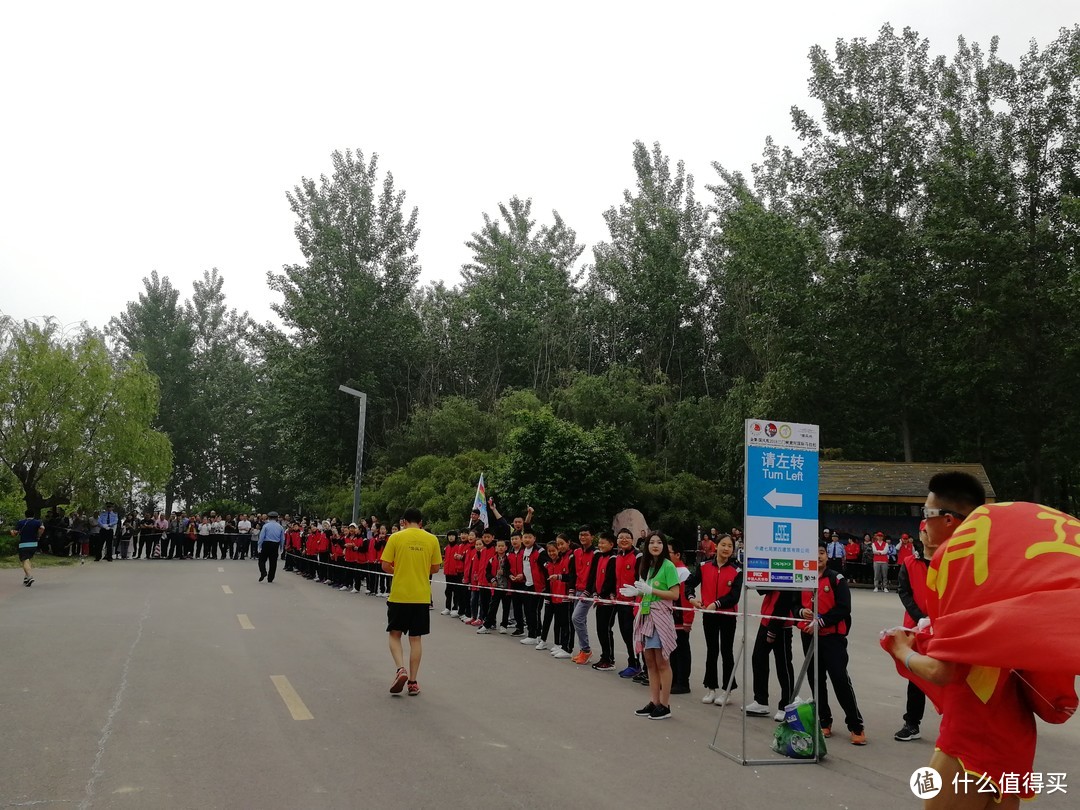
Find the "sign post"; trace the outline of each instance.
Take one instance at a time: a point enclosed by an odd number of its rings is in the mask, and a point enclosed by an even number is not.
[[[817,577],[819,429],[817,425],[796,424],[752,419],[746,421],[745,452],[745,581],[748,585],[803,589],[816,586]]]
[[[817,584],[819,426],[749,418],[745,423],[744,464],[744,561],[742,603],[743,642],[741,651],[743,688],[752,682],[746,669],[750,653],[747,635],[751,620],[756,628],[760,622],[748,615],[747,588],[812,590],[814,609],[816,614]],[[815,757],[806,759],[747,759],[746,754],[747,719],[742,711],[742,751],[737,755],[716,747],[723,710],[711,748],[744,765],[787,764],[805,764],[820,761],[816,746],[817,732],[815,728]],[[815,623],[811,651],[817,655],[817,627]],[[796,691],[801,682],[801,675],[795,686]]]

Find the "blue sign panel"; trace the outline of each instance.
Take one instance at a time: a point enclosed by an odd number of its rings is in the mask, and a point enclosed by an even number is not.
[[[746,475],[747,487],[746,510],[748,516],[794,519],[816,520],[818,512],[818,452],[812,451],[792,450],[761,446],[747,446],[746,451]]]

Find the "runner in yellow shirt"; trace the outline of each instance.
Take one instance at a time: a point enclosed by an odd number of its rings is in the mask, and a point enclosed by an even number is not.
[[[402,529],[391,535],[383,552],[381,564],[384,571],[392,575],[391,585],[387,604],[389,647],[397,670],[390,692],[398,696],[406,686],[409,695],[414,696],[420,693],[417,677],[422,655],[421,637],[430,632],[430,612],[431,596],[430,575],[438,571],[442,561],[440,546],[436,537],[423,529],[423,519],[419,509],[410,506],[402,517]],[[403,667],[403,647],[401,638],[403,633],[409,634],[409,669]]]

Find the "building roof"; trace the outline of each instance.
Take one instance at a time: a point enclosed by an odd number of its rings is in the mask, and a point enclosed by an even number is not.
[[[920,504],[925,501],[928,481],[936,473],[948,470],[968,472],[977,478],[986,490],[988,502],[995,502],[996,495],[982,464],[961,464],[824,461],[819,463],[819,500],[829,502],[911,503]]]

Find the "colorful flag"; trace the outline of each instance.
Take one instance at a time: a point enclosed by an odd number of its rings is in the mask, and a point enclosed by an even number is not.
[[[473,509],[479,511],[481,520],[486,528],[489,524],[486,492],[483,474],[481,472],[474,500]]]

